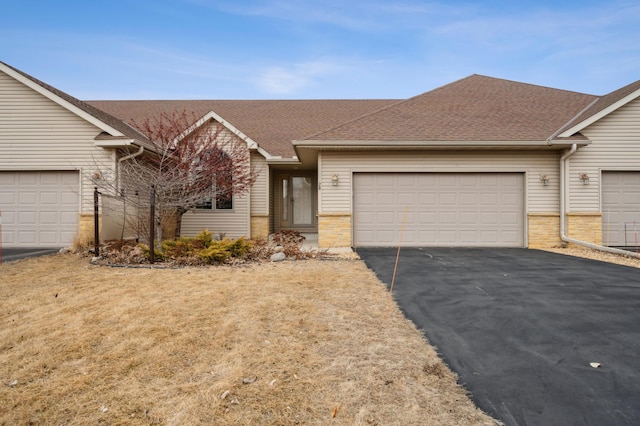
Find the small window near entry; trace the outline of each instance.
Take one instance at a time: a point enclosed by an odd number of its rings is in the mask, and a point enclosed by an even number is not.
[[[283,177],[281,186],[282,188],[282,220],[284,221],[288,221],[288,208],[289,204],[288,195],[288,179]]]
[[[197,209],[210,210],[212,209],[212,198],[210,197],[208,197],[196,204],[195,208]]]
[[[231,194],[223,194],[217,196],[215,204],[213,202],[213,197],[207,197],[202,201],[196,204],[195,208],[199,210],[233,210],[233,198]]]
[[[221,194],[223,195],[218,195],[216,199],[216,210],[232,210],[233,208],[233,198],[231,194]]]

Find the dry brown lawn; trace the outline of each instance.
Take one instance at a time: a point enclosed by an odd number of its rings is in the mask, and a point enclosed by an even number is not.
[[[245,266],[177,269],[117,268],[90,265],[88,260],[68,253],[0,265],[0,425],[27,424],[143,424],[184,425],[200,424],[445,425],[489,425],[495,422],[477,409],[417,329],[391,304],[384,286],[359,260],[310,260]]]

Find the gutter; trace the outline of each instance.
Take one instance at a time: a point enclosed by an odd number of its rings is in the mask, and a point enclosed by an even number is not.
[[[560,159],[560,236],[562,241],[605,252],[622,255],[630,257],[640,258],[640,253],[636,253],[628,251],[600,245],[572,238],[566,235],[566,205],[568,180],[566,176],[567,165],[569,157],[573,155],[579,147],[574,143],[571,147]]]

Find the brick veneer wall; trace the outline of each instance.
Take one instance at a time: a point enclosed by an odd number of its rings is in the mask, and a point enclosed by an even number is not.
[[[325,213],[318,216],[318,244],[320,248],[341,247],[351,247],[351,214],[347,213]]]
[[[80,245],[89,244],[93,244],[94,240],[94,213],[89,214],[85,213],[79,215],[79,225],[78,230],[77,241]],[[101,215],[99,215],[99,224],[101,224]]]
[[[560,236],[560,217],[558,213],[528,213],[528,248],[548,248],[560,246],[562,243]]]
[[[250,238],[255,239],[267,239],[269,235],[269,215],[252,215],[250,219]]]
[[[572,238],[599,245],[602,245],[602,215],[599,213],[568,213],[566,217],[567,219],[567,235]]]

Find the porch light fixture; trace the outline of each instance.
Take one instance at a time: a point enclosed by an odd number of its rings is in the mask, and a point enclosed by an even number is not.
[[[333,186],[337,186],[339,181],[339,178],[337,174],[333,174],[331,178],[332,184]]]
[[[581,172],[580,175],[580,179],[583,183],[585,185],[589,185],[590,181],[589,175],[587,173]]]
[[[540,175],[540,180],[543,184],[544,186],[548,186],[550,180],[548,176],[549,175],[543,174]]]

